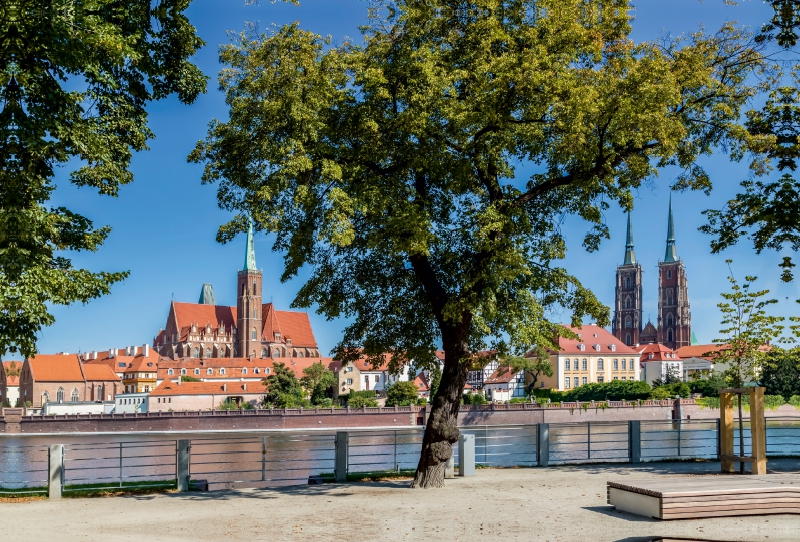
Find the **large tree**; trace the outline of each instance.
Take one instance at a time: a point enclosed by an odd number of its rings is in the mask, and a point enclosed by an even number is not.
[[[204,182],[219,183],[219,205],[238,213],[217,235],[223,243],[242,231],[250,214],[260,229],[277,233],[275,248],[285,253],[284,281],[307,265],[310,274],[295,300],[295,306],[316,306],[330,318],[345,316],[349,322],[336,354],[346,360],[365,353],[377,365],[389,351],[394,364],[433,362],[437,342],[446,352],[441,382],[433,399],[413,487],[439,487],[458,432],[456,425],[461,395],[475,352],[490,346],[502,354],[522,354],[533,347],[556,348],[558,336],[570,334],[553,320],[551,308],[563,309],[574,326],[587,316],[605,325],[609,312],[575,277],[555,264],[567,248],[559,226],[564,215],[578,215],[591,225],[583,244],[591,251],[608,235],[603,215],[614,203],[630,210],[633,190],[667,164],[683,167],[680,185],[708,188],[708,177],[695,160],[720,145],[741,145],[735,122],[753,91],[744,80],[764,62],[747,37],[729,25],[713,36],[695,34],[686,41],[636,45],[629,40],[630,21],[628,0],[395,0],[373,11],[362,44],[336,43],[291,24],[262,35],[244,35],[222,50],[220,83],[231,111],[228,122],[212,121],[206,141],[201,141],[189,159],[205,163]]]
[[[55,321],[47,306],[89,300],[108,293],[111,285],[125,278],[126,272],[93,272],[73,267],[67,251],[98,250],[111,228],[94,226],[89,219],[65,208],[49,208],[55,168],[71,162],[77,166],[68,177],[74,185],[97,190],[100,194],[116,196],[120,186],[133,181],[129,166],[133,151],[142,151],[153,134],[147,127],[147,103],[176,93],[181,102],[191,103],[206,86],[206,77],[188,60],[203,43],[184,15],[190,0],[93,0],[86,2],[65,1],[5,0],[0,7],[0,237],[0,354],[17,351],[28,357],[35,354],[37,332]]]

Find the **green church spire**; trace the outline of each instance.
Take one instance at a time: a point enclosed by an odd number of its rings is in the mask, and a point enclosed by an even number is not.
[[[626,247],[624,265],[632,265],[636,263],[633,241],[632,232],[632,220],[630,210],[628,213],[627,231],[626,242]]]
[[[243,270],[248,271],[256,271],[256,264],[254,248],[253,231],[253,222],[250,217],[246,241],[246,249],[245,260]]]
[[[672,195],[670,194],[669,206],[668,227],[666,250],[664,262],[674,262],[678,261],[677,253],[675,245],[672,199]]]

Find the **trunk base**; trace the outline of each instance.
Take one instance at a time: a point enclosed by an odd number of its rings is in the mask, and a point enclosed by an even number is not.
[[[410,488],[430,489],[445,487],[445,473],[446,463],[438,463],[427,466],[423,471],[419,467],[415,473],[415,477],[410,486]]]

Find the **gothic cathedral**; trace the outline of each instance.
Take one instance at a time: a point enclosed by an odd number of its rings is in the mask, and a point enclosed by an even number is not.
[[[659,262],[658,267],[659,286],[657,328],[651,322],[643,323],[642,294],[642,267],[636,260],[633,243],[631,214],[628,215],[625,257],[624,263],[617,266],[615,294],[614,316],[612,322],[612,334],[629,346],[658,342],[674,350],[691,344],[691,317],[688,293],[688,283],[683,261],[678,258],[675,243],[672,201],[670,196],[666,251],[664,260]]]

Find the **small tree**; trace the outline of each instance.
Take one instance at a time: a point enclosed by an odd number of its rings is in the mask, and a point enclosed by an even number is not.
[[[378,402],[374,399],[361,396],[352,396],[348,401],[348,406],[351,408],[374,407],[378,407]]]
[[[682,381],[679,371],[675,367],[667,366],[663,376],[656,379],[652,382],[652,387],[666,386],[677,383]]]
[[[300,382],[296,377],[293,371],[285,366],[285,364],[279,362],[274,364],[272,374],[264,379],[264,383],[267,388],[267,392],[262,403],[269,405],[280,408],[294,408],[303,405],[304,392]]]
[[[416,404],[418,396],[418,389],[414,382],[404,381],[406,382],[396,382],[386,391],[386,406],[406,406]]]
[[[509,363],[513,372],[523,371],[532,377],[532,381],[528,387],[529,391],[535,389],[540,377],[553,377],[553,371],[552,364],[549,358],[546,354],[540,354],[534,357],[514,357],[510,356],[505,359]]]
[[[312,404],[317,405],[323,404],[327,396],[328,389],[335,384],[335,374],[330,370],[321,362],[317,362],[302,370],[303,376],[300,380],[308,395]]]
[[[731,291],[720,294],[727,301],[717,304],[723,316],[722,322],[723,328],[720,332],[722,337],[713,341],[722,347],[712,354],[714,361],[728,366],[723,374],[730,387],[740,388],[749,380],[758,380],[768,352],[763,347],[780,336],[784,327],[780,324],[785,318],[774,316],[768,316],[766,308],[778,302],[774,299],[763,299],[769,294],[769,290],[752,291],[751,286],[758,278],[754,276],[746,276],[744,284],[740,285],[732,273],[728,278],[731,284]]]
[[[766,388],[765,395],[781,395],[788,401],[793,395],[800,395],[800,349],[796,348],[786,350],[775,347],[766,356],[760,378],[760,384]]]

